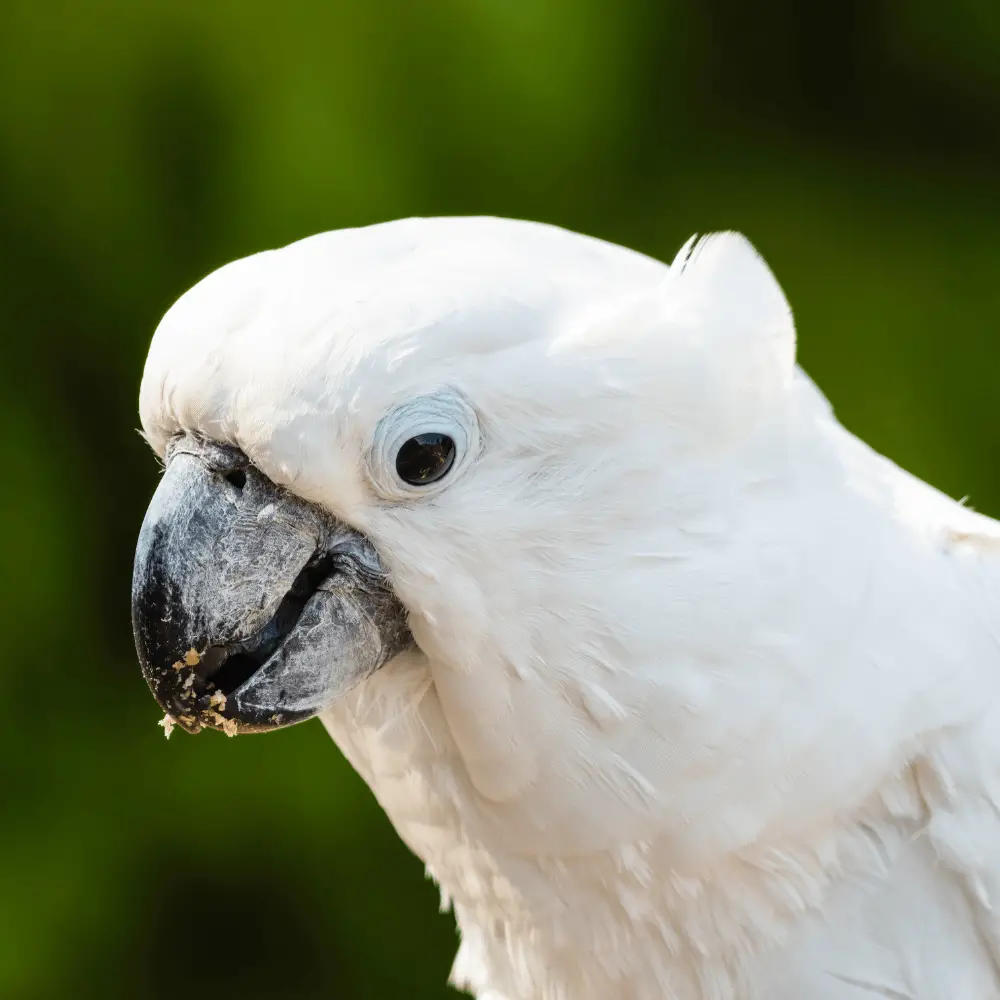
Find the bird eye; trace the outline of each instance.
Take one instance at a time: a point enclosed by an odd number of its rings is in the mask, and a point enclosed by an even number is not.
[[[429,394],[413,397],[398,404],[384,414],[375,427],[370,448],[365,452],[365,465],[373,487],[380,496],[389,501],[422,502],[448,488],[480,455],[482,444],[477,413],[459,392],[449,388],[443,388]]]
[[[428,485],[441,479],[448,473],[455,461],[456,449],[454,440],[449,436],[439,433],[424,433],[408,439],[400,448],[396,456],[395,464],[397,473],[404,482],[414,486]]]

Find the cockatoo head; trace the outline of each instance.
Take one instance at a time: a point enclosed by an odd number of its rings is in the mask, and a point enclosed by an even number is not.
[[[205,278],[172,307],[153,336],[139,402],[145,435],[167,466],[144,522],[136,559],[132,610],[140,661],[159,704],[185,727],[253,731],[290,724],[318,713],[412,646],[428,658],[451,728],[483,793],[500,800],[532,780],[530,759],[521,766],[507,752],[515,745],[540,747],[545,733],[565,723],[567,758],[586,746],[587,727],[613,728],[655,672],[672,678],[677,722],[716,690],[703,675],[705,648],[725,646],[753,609],[700,598],[756,572],[753,559],[736,560],[733,546],[751,552],[759,533],[741,498],[765,490],[777,465],[795,379],[793,326],[785,298],[765,265],[742,236],[724,234],[686,245],[670,267],[622,248],[544,225],[483,218],[410,220],[325,234],[229,264]],[[698,646],[698,665],[683,659]]]

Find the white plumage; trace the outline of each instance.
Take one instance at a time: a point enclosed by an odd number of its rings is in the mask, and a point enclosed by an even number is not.
[[[182,429],[240,446],[266,475],[345,520],[375,542],[420,648],[397,657],[325,713],[323,722],[453,905],[463,937],[453,977],[483,1000],[864,1000],[983,1000],[1000,996],[1000,718],[996,709],[1000,668],[1000,528],[905,473],[842,429],[818,391],[796,367],[792,315],[773,276],[743,237],[724,233],[685,247],[670,267],[629,251],[547,226],[492,219],[423,219],[330,233],[223,267],[181,298],[156,331],[141,391],[142,426],[158,453]],[[436,422],[459,442],[458,465],[439,487],[416,496],[391,476],[391,444]]]

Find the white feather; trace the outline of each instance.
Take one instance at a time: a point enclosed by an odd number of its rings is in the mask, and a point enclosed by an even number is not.
[[[182,298],[156,331],[140,393],[143,429],[156,450],[181,429],[239,444],[265,473],[363,530],[375,543],[409,612],[420,650],[397,658],[324,715],[326,726],[453,904],[463,936],[453,978],[485,1000],[928,998],[980,1000],[1000,996],[1000,729],[997,625],[1000,528],[909,476],[844,431],[813,384],[795,368],[792,314],[772,274],[744,238],[727,233],[687,245],[671,267],[608,244],[539,225],[488,219],[423,219],[326,234],[222,268]],[[456,474],[429,498],[389,495],[383,427],[398,433],[433,411],[471,443]]]

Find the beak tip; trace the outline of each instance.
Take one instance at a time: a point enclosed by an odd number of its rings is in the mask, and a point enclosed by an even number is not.
[[[237,695],[227,695],[202,679],[191,662],[176,662],[166,670],[150,669],[147,663],[140,658],[148,685],[164,715],[159,724],[169,733],[178,728],[193,736],[205,729],[213,729],[231,736],[265,732],[289,726],[311,717],[311,713],[297,713],[242,702]]]

